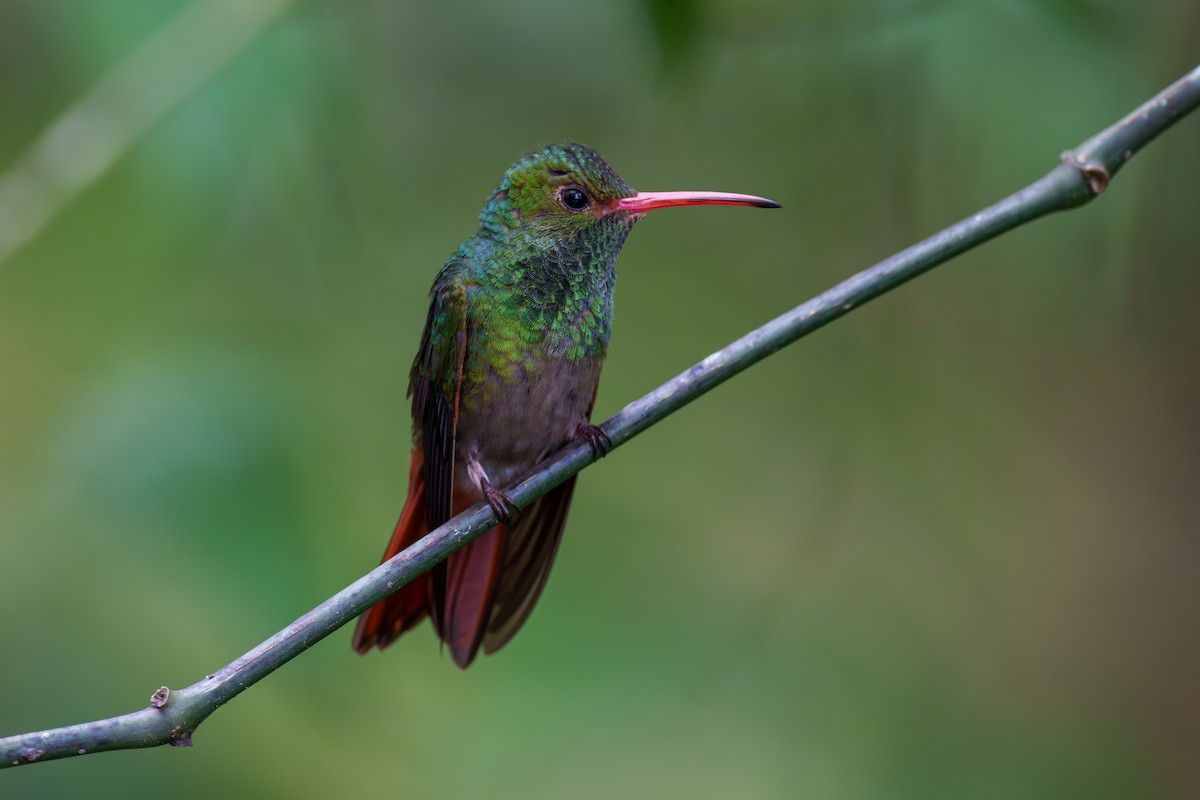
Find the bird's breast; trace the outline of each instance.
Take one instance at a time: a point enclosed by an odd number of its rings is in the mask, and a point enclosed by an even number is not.
[[[459,465],[477,459],[495,483],[503,484],[566,444],[574,435],[579,424],[587,420],[595,395],[600,369],[600,358],[578,359],[547,357],[524,361],[511,368],[501,370],[485,369],[476,380],[464,380],[457,431],[456,451]]]

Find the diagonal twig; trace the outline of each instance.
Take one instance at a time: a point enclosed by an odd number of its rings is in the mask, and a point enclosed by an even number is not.
[[[1200,106],[1200,66],[1122,120],[1062,156],[1058,165],[1043,177],[997,203],[850,278],[735,341],[628,406],[601,426],[616,448],[712,388],[792,342],[924,272],[1019,225],[1053,212],[1083,205],[1104,191],[1115,174],[1134,154],[1180,118]],[[150,707],[119,717],[0,739],[0,768],[106,750],[190,744],[193,731],[215,710],[492,526],[497,520],[486,502],[472,507],[355,582],[227,666],[191,686],[172,693],[164,687],[154,693]],[[522,508],[595,460],[588,444],[576,442],[556,454],[506,492]]]
[[[38,234],[77,197],[110,170],[157,122],[199,89],[249,45],[292,4],[293,0],[218,0],[198,0],[189,5],[106,74],[85,95],[50,124],[0,179],[0,265]]]

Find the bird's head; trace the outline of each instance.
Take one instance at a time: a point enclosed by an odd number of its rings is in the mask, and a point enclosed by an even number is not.
[[[551,144],[528,154],[509,168],[481,214],[482,229],[499,239],[515,234],[564,240],[592,231],[617,228],[627,231],[634,221],[653,209],[677,206],[714,204],[780,207],[775,202],[756,196],[715,192],[636,192],[592,149],[576,143]]]

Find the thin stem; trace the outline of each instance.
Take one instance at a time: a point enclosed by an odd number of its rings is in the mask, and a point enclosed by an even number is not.
[[[77,197],[108,172],[153,126],[223,69],[291,6],[293,0],[222,0],[215,2],[199,0],[186,7],[98,81],[88,93],[54,120],[6,173],[0,176],[0,265],[43,230]]]
[[[691,401],[760,360],[865,303],[957,255],[1035,218],[1084,204],[1103,191],[1114,174],[1139,149],[1200,104],[1200,71],[1199,67],[1121,121],[1063,156],[1059,165],[1034,183],[980,212],[854,276],[730,344],[623,409],[602,426],[616,448]],[[195,727],[225,703],[491,527],[496,520],[488,504],[479,504],[443,525],[412,546],[358,580],[229,665],[193,685],[173,693],[160,689],[147,709],[111,719],[0,739],[0,767],[106,750],[170,744],[188,745]],[[519,507],[524,507],[595,460],[588,445],[576,441],[551,458],[507,491]]]

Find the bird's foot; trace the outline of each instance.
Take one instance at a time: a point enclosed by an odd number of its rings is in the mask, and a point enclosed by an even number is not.
[[[494,487],[489,482],[484,482],[482,486],[485,498],[502,524],[508,525],[515,517],[519,510],[514,501],[504,492]]]
[[[607,455],[613,446],[611,439],[603,429],[588,422],[583,422],[576,428],[576,435],[585,440],[589,445],[592,451],[593,458],[599,459]]]

